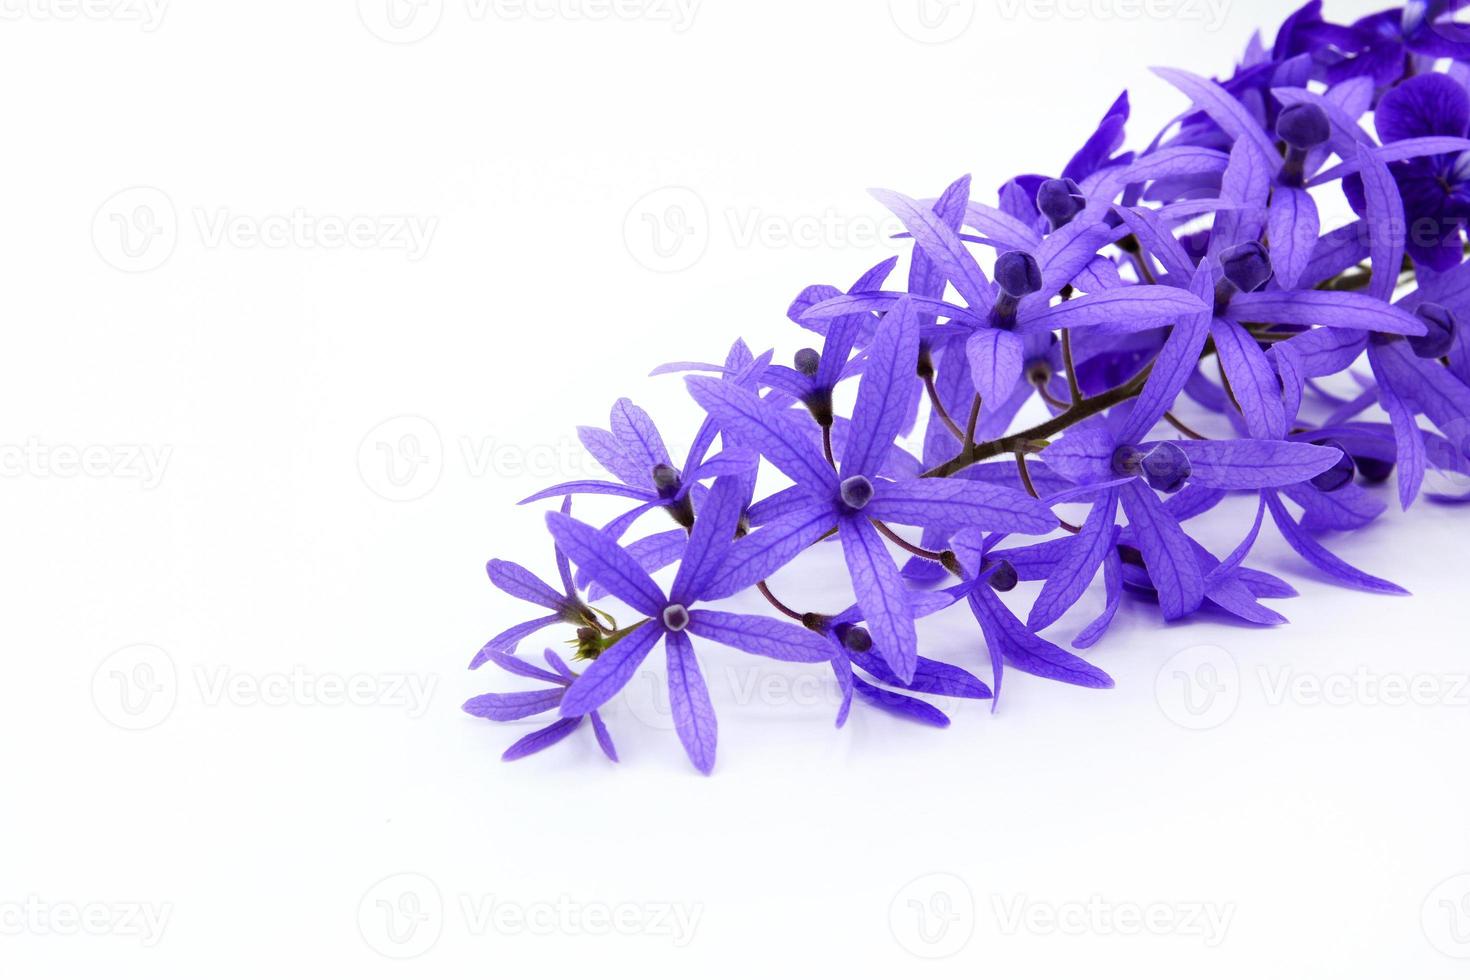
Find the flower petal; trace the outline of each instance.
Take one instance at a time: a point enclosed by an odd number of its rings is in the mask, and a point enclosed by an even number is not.
[[[717,735],[717,721],[711,701],[688,636],[679,632],[670,632],[665,642],[671,715],[677,732],[690,760],[701,773],[711,773],[715,762]]]
[[[706,609],[690,611],[689,631],[700,637],[750,653],[785,662],[809,663],[826,662],[836,653],[832,643],[820,635],[797,625],[768,617],[732,613]]]
[[[874,643],[896,675],[906,682],[912,679],[917,661],[917,636],[907,587],[878,533],[867,519],[859,516],[843,518],[840,525],[840,535],[845,557],[858,603]]]
[[[612,594],[647,616],[657,616],[668,603],[662,592],[634,558],[606,533],[561,513],[551,512],[546,515],[547,525],[558,545],[578,567],[594,581],[601,583]]]

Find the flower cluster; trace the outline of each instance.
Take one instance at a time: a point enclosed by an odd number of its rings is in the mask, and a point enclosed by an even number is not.
[[[1359,530],[1382,514],[1391,492],[1405,509],[1421,495],[1456,501],[1470,474],[1470,337],[1457,321],[1470,312],[1466,235],[1470,195],[1470,31],[1450,19],[1468,0],[1416,0],[1346,26],[1325,21],[1318,1],[1292,14],[1269,47],[1257,37],[1232,75],[1221,82],[1171,68],[1156,73],[1182,95],[1180,115],[1140,149],[1125,152],[1126,92],[1057,176],[1022,175],[1003,185],[994,204],[974,201],[967,176],[930,198],[874,192],[905,228],[906,270],[893,258],[864,273],[848,290],[811,285],[789,307],[789,319],[821,340],[782,365],[736,341],[721,364],[677,363],[654,373],[680,372],[703,420],[680,466],[647,414],[624,398],[613,407],[609,429],[581,428],[582,444],[615,478],[559,484],[528,499],[562,501],[548,516],[560,588],[505,560],[488,564],[496,587],[548,612],[496,635],[474,659],[553,685],[545,690],[478,696],[464,710],[501,721],[552,712],[556,719],[506,752],[514,759],[564,739],[587,717],[607,756],[617,758],[598,710],[616,697],[655,646],[663,645],[672,722],[693,764],[708,773],[716,760],[716,718],[695,651],[705,641],[777,660],[829,664],[841,694],[839,726],[855,701],[936,726],[949,721],[925,696],[998,700],[1005,667],[1076,685],[1111,687],[1105,672],[1044,636],[1102,578],[1101,612],[1069,642],[1081,650],[1103,638],[1125,594],[1173,621],[1201,612],[1260,626],[1286,622],[1266,601],[1296,594],[1285,580],[1245,564],[1268,519],[1303,560],[1347,586],[1385,594],[1404,591],[1341,560],[1318,539],[1321,532]],[[839,612],[808,611],[776,596],[766,580],[814,547],[840,548],[855,602]],[[969,608],[988,651],[988,684],[965,668],[922,657],[916,622],[956,603]],[[1228,555],[1216,555],[1185,529],[1239,494],[1253,498],[1255,516]],[[516,658],[520,642],[558,623],[575,630],[575,671],[547,650],[548,671]],[[596,495],[630,502],[612,521],[584,522],[571,503]],[[772,607],[765,617],[718,610],[717,602],[754,588]],[[1041,583],[1028,610],[1019,614],[999,596],[1024,580]],[[592,604],[611,595],[636,613],[625,628]],[[1322,205],[1356,216],[1340,227],[1323,228]],[[662,514],[673,527],[635,535],[641,517]],[[677,565],[667,590],[652,575]]]

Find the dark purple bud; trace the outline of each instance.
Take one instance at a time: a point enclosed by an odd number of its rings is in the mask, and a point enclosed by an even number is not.
[[[1185,453],[1173,442],[1164,442],[1157,446],[1144,457],[1140,465],[1143,475],[1151,488],[1165,493],[1174,493],[1181,489],[1191,474],[1192,467]]]
[[[1036,200],[1036,205],[1041,214],[1047,218],[1054,230],[1065,226],[1085,208],[1086,200],[1077,184],[1069,179],[1051,179],[1042,183],[1038,189]]]
[[[1231,285],[1241,292],[1254,292],[1271,278],[1273,270],[1269,256],[1260,242],[1248,242],[1224,250],[1219,254],[1222,272]]]
[[[1408,338],[1409,344],[1417,356],[1428,359],[1436,359],[1446,356],[1451,349],[1458,326],[1456,317],[1448,308],[1435,303],[1422,303],[1415,311],[1419,318],[1426,324],[1427,332],[1424,336]]]
[[[989,575],[987,580],[992,589],[998,592],[1008,592],[1014,589],[1019,581],[1019,576],[1014,566],[1007,560],[1003,559],[994,563],[987,568]]]
[[[871,635],[865,628],[852,624],[843,623],[838,625],[833,632],[847,650],[858,653],[865,653],[872,649],[873,645]]]
[[[668,495],[679,487],[681,477],[679,471],[674,467],[664,462],[654,467],[652,471],[652,478],[656,489],[663,495]]]
[[[1384,460],[1371,457],[1360,456],[1352,458],[1357,470],[1367,484],[1380,484],[1388,480],[1392,474],[1395,463],[1391,460]]]
[[[1041,272],[1037,261],[1030,253],[1022,251],[1007,251],[998,257],[995,267],[995,277],[997,285],[1009,296],[1019,298],[1040,291],[1043,287]]]
[[[689,625],[689,615],[686,607],[680,604],[675,603],[669,605],[663,610],[662,617],[663,622],[667,629],[676,632],[681,632]]]
[[[1294,149],[1306,151],[1313,149],[1328,141],[1331,134],[1330,122],[1325,112],[1318,106],[1306,103],[1289,106],[1281,111],[1277,120],[1276,133],[1286,144]]]
[[[821,355],[813,348],[804,348],[797,351],[794,357],[794,365],[797,371],[806,376],[815,376],[818,370]]]
[[[1134,476],[1139,475],[1143,454],[1137,447],[1129,445],[1121,445],[1115,449],[1112,459],[1112,469],[1118,476]]]
[[[839,489],[842,502],[853,510],[860,510],[868,504],[874,495],[874,488],[872,484],[865,476],[856,475],[847,478],[842,481]]]
[[[1329,439],[1315,442],[1314,444],[1339,450],[1342,454],[1341,458],[1330,468],[1310,480],[1311,485],[1321,491],[1329,493],[1338,490],[1352,481],[1356,469],[1352,458],[1339,441]]]

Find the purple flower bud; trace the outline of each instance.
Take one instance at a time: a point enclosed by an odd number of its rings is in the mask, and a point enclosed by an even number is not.
[[[666,628],[675,632],[681,632],[689,625],[689,615],[686,607],[677,603],[668,605],[663,611],[662,619]]]
[[[1013,564],[1007,560],[1002,559],[988,567],[989,576],[987,580],[991,588],[998,592],[1008,592],[1014,589],[1019,581],[1019,576]]]
[[[1142,459],[1140,466],[1143,475],[1151,488],[1166,493],[1174,493],[1181,489],[1192,472],[1192,468],[1188,458],[1182,450],[1173,442],[1164,442],[1157,446]]]
[[[1252,292],[1258,289],[1270,279],[1273,272],[1270,259],[1264,247],[1258,242],[1252,241],[1228,248],[1220,253],[1221,268],[1226,280],[1240,292]]]
[[[1379,484],[1388,480],[1392,474],[1395,463],[1391,460],[1384,460],[1371,457],[1357,456],[1353,460],[1359,474],[1363,477],[1364,481],[1370,484]]]
[[[853,510],[860,510],[868,504],[874,495],[874,488],[872,484],[865,476],[856,475],[847,478],[842,481],[839,488],[840,496],[843,503]]]
[[[1111,465],[1115,474],[1119,476],[1138,476],[1143,455],[1137,447],[1130,445],[1120,445],[1114,451]]]
[[[1311,485],[1321,491],[1330,493],[1342,488],[1352,481],[1356,469],[1352,458],[1339,441],[1329,439],[1316,441],[1315,445],[1334,448],[1342,452],[1340,460],[1327,470],[1310,480]]]
[[[1313,104],[1305,103],[1286,107],[1278,116],[1275,132],[1286,144],[1294,149],[1305,151],[1313,149],[1328,141],[1331,134],[1330,123],[1326,114],[1320,107]]]
[[[872,649],[872,639],[870,634],[865,628],[852,624],[843,623],[838,625],[833,632],[848,651],[859,653],[865,653]]]
[[[1415,354],[1421,358],[1436,359],[1446,356],[1451,349],[1458,326],[1457,319],[1449,309],[1436,303],[1423,303],[1415,311],[1419,318],[1426,324],[1427,332],[1424,336],[1407,338]]]
[[[681,477],[679,471],[674,467],[664,462],[655,466],[652,471],[652,477],[656,490],[663,496],[668,496],[679,487]]]
[[[1036,205],[1041,214],[1047,218],[1053,230],[1063,227],[1085,208],[1087,200],[1074,180],[1067,179],[1051,179],[1042,183],[1038,189],[1036,200]]]
[[[813,348],[804,348],[797,351],[794,357],[794,365],[797,371],[809,377],[815,376],[818,370],[821,355]]]
[[[1037,260],[1030,253],[1022,251],[1007,251],[998,257],[995,267],[995,277],[997,285],[1010,297],[1019,298],[1041,291],[1043,285],[1041,273]]]

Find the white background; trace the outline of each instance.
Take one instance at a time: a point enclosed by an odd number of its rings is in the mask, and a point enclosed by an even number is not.
[[[848,282],[891,249],[870,185],[930,196],[968,170],[983,197],[1017,171],[1056,172],[1122,88],[1135,95],[1134,145],[1183,106],[1145,65],[1225,72],[1257,23],[1273,28],[1286,9],[1263,1],[1035,4],[936,3],[927,29],[910,0],[810,3],[747,0],[608,8],[434,0],[395,29],[381,1],[143,6],[8,0],[2,6],[5,354],[0,400],[7,649],[0,704],[5,763],[0,818],[0,974],[19,978],[357,975],[361,977],[852,975],[955,976],[1462,977],[1470,946],[1469,840],[1466,514],[1428,506],[1331,543],[1343,556],[1412,589],[1414,598],[1384,598],[1328,587],[1268,533],[1253,562],[1299,584],[1288,628],[1247,630],[1204,619],[1161,629],[1154,608],[1129,604],[1094,657],[1119,684],[1096,693],[1009,674],[1000,713],[961,704],[943,733],[861,710],[838,732],[828,677],[700,648],[721,719],[720,759],[712,779],[695,775],[642,677],[608,717],[624,763],[605,763],[585,730],[545,755],[507,766],[497,756],[531,724],[495,725],[459,713],[465,698],[515,682],[463,668],[484,639],[531,612],[484,581],[483,561],[506,556],[553,575],[539,510],[513,503],[543,485],[590,472],[572,434],[626,394],[651,410],[679,452],[696,422],[678,379],[645,377],[662,359],[719,357],[736,334],[785,358],[806,342],[782,315],[802,285]],[[844,601],[822,553],[775,584],[814,609]],[[978,668],[985,654],[961,613],[926,632],[927,651]],[[1206,522],[1206,543],[1227,550],[1250,515]],[[689,231],[670,254],[654,251],[649,219]],[[1051,635],[1068,638],[1102,601],[1095,591]],[[1328,12],[1352,18],[1373,5],[1336,1]]]

